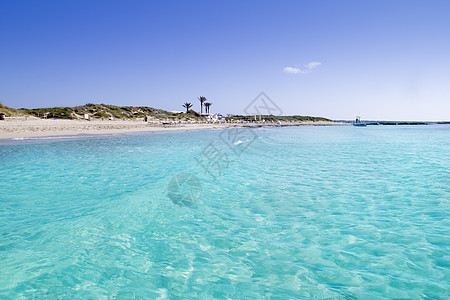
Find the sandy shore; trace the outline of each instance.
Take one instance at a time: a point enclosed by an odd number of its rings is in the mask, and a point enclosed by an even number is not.
[[[169,125],[157,124],[147,124],[146,122],[137,120],[118,120],[110,121],[94,120],[92,121],[78,120],[42,119],[8,118],[5,120],[0,121],[0,139],[27,138],[34,137],[57,136],[85,134],[112,134],[132,132],[147,132],[177,130],[189,130],[213,128],[245,127],[264,126],[291,126],[314,125],[318,126],[329,125],[342,125],[344,124],[329,122],[301,122],[277,124],[269,123],[228,123],[212,124],[202,123]]]

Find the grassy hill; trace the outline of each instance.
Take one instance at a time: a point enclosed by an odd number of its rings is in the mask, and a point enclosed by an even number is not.
[[[24,115],[24,113],[17,109],[12,108],[5,106],[0,103],[0,113],[4,113],[7,117],[16,116]]]
[[[129,119],[142,118],[146,116],[153,117],[157,119],[174,119],[180,116],[179,114],[149,107],[118,106],[102,104],[96,104],[90,103],[82,106],[70,107],[36,108],[37,109],[27,109],[23,108],[19,109],[10,108],[0,104],[0,113],[5,113],[6,117],[28,115],[43,118],[76,119],[84,118],[84,114],[88,114],[90,118],[99,119]],[[187,117],[191,117],[190,113]]]
[[[157,118],[175,118],[177,114],[162,110],[149,107],[118,106],[102,104],[96,104],[90,103],[82,106],[70,107],[38,108],[36,109],[22,109],[25,113],[39,117],[55,118],[74,119],[83,118],[84,114],[89,114],[90,118],[105,119],[129,119],[142,118],[146,116],[149,116]]]

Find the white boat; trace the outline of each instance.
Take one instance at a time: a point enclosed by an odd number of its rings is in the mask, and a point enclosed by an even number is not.
[[[357,116],[355,122],[354,121],[353,126],[364,127],[365,127],[368,125],[364,123],[361,123],[360,116]]]

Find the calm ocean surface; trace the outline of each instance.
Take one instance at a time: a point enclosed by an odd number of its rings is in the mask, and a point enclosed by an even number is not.
[[[4,143],[0,148],[0,298],[78,298],[82,299],[105,298],[129,299],[156,298],[221,298],[244,299],[351,298],[372,299],[395,298],[422,298],[445,299],[450,297],[450,126],[372,126],[361,128],[351,126],[321,127],[261,128],[242,130],[213,130],[179,133],[141,134],[74,140],[26,140]]]

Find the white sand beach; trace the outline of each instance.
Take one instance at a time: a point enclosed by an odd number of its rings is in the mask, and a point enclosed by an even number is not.
[[[94,120],[90,121],[82,120],[50,119],[27,118],[23,117],[15,117],[0,121],[0,139],[26,138],[35,137],[57,136],[85,134],[113,134],[133,132],[159,131],[178,130],[189,130],[215,128],[244,127],[265,126],[297,126],[310,125],[314,126],[337,125],[346,125],[341,123],[318,121],[320,122],[284,122],[280,124],[270,123],[176,123],[171,124],[155,123],[148,123],[141,120]]]

